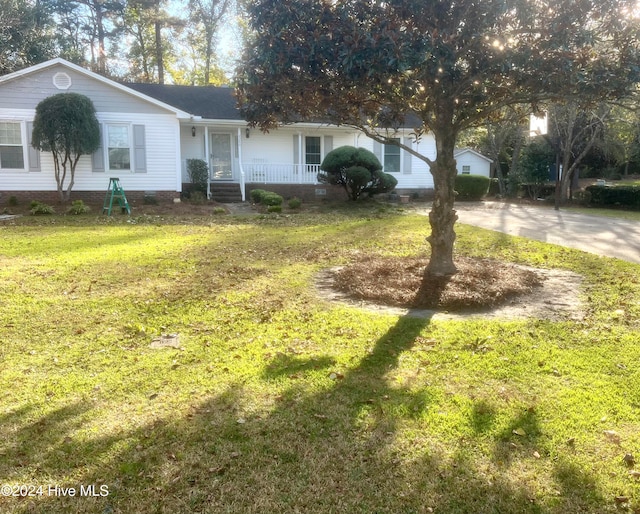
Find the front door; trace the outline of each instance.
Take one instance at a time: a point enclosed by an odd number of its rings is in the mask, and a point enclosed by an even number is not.
[[[231,145],[232,139],[230,134],[218,133],[211,133],[210,158],[211,179],[215,181],[229,181],[233,180],[233,168],[232,147]]]

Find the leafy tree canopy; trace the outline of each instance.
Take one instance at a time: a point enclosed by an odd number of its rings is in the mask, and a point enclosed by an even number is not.
[[[286,2],[275,0],[250,0],[248,4],[252,34],[247,43],[238,79],[241,110],[248,120],[266,130],[286,121],[323,120],[357,127],[381,141],[390,136],[387,129],[402,126],[410,113],[417,118],[414,128],[417,136],[429,129],[435,136],[437,151],[436,160],[420,154],[407,145],[399,145],[429,164],[434,177],[435,201],[430,215],[432,256],[426,273],[433,275],[455,274],[453,255],[455,213],[453,209],[456,166],[453,152],[459,132],[498,114],[505,105],[527,103],[536,111],[540,101],[576,96],[601,99],[623,97],[640,75],[637,20],[634,15],[635,0],[562,0],[551,2],[536,0],[301,0]]]
[[[94,105],[88,97],[75,93],[61,93],[42,100],[36,107],[36,113],[33,125],[32,146],[38,150],[51,152],[53,156],[56,182],[61,200],[68,200],[74,182],[75,168],[82,154],[90,154],[96,151],[100,145],[100,130]],[[70,179],[65,192],[65,181],[68,172]]]

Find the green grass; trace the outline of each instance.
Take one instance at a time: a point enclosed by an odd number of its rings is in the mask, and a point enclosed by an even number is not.
[[[458,227],[457,252],[583,273],[587,317],[579,322],[466,320],[442,321],[377,314],[328,302],[316,296],[312,282],[319,269],[349,262],[361,254],[414,255],[424,251],[427,224],[425,217],[365,208],[357,211],[253,217],[76,217],[26,218],[0,225],[0,482],[44,486],[44,495],[24,499],[0,498],[0,511],[12,513],[287,513],[291,512],[472,513],[601,513],[621,511],[615,497],[628,497],[630,509],[640,509],[640,487],[622,458],[640,448],[640,266],[465,226]],[[47,486],[74,487],[105,484],[108,497],[49,497]],[[162,333],[179,333],[182,350],[148,348],[152,339]],[[619,445],[605,438],[604,430],[614,430],[620,437]]]
[[[615,209],[584,207],[567,207],[562,210],[583,214],[612,218],[616,218],[633,221],[640,221],[640,212],[620,209]]]

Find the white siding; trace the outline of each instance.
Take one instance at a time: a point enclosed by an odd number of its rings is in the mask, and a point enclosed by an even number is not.
[[[106,190],[109,184],[109,177],[118,176],[125,190],[140,191],[177,191],[177,157],[180,153],[178,138],[178,121],[174,115],[158,115],[123,113],[97,113],[97,117],[101,124],[110,123],[141,124],[145,126],[146,152],[146,173],[136,173],[127,170],[95,172],[92,169],[92,155],[82,156],[76,168],[74,191],[95,191]],[[0,170],[0,190],[11,191],[56,191],[52,155],[47,152],[41,152],[41,172]],[[19,119],[23,121],[32,120],[35,110],[19,110],[1,109],[0,119]]]
[[[487,176],[485,177],[490,177],[490,169],[491,163],[486,159],[470,151],[463,151],[456,155],[456,158],[458,174],[462,174],[465,166],[469,167],[468,174]]]
[[[78,93],[89,97],[93,102],[97,112],[135,112],[149,114],[166,114],[170,112],[144,100],[82,74],[61,65],[57,65],[16,78],[0,85],[0,110],[17,108],[32,109],[42,100],[50,96],[61,93]],[[53,75],[60,72],[66,73],[71,79],[71,86],[65,90],[57,89],[53,83]]]
[[[429,189],[433,188],[433,179],[428,166],[425,161],[402,150],[401,155],[402,162],[401,169],[403,168],[404,162],[407,158],[411,160],[411,173],[406,173],[400,172],[391,174],[398,180],[397,189]],[[411,145],[412,149],[432,160],[435,160],[436,154],[435,140],[431,134],[425,134],[418,143],[412,140]],[[356,146],[363,147],[374,152],[374,141],[364,135],[360,135],[357,139]],[[398,137],[407,138],[408,134],[399,133]],[[383,158],[383,154],[378,156],[384,166]]]

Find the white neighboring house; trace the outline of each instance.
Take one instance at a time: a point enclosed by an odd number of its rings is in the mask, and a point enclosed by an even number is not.
[[[317,179],[320,163],[329,150],[345,145],[368,148],[377,155],[387,172],[397,177],[397,192],[427,192],[433,188],[433,180],[426,163],[395,146],[379,144],[355,129],[319,123],[296,123],[265,133],[248,127],[238,111],[233,90],[225,87],[209,87],[119,83],[58,58],[0,77],[0,204],[13,195],[28,199],[57,199],[51,154],[37,151],[30,146],[32,127],[36,105],[45,98],[58,93],[71,92],[83,94],[93,101],[101,127],[102,146],[95,154],[82,157],[78,163],[72,197],[102,201],[111,177],[118,177],[129,199],[138,199],[151,194],[161,199],[178,198],[187,179],[186,159],[203,159],[209,164],[212,197],[238,201],[246,198],[250,190],[257,187],[274,190],[286,196],[298,196],[306,200],[328,196],[342,198],[345,194],[340,188],[319,184]],[[399,128],[394,135],[428,158],[435,159],[436,151],[434,137],[428,133],[417,143],[410,138],[413,128]],[[482,162],[487,169],[491,161],[472,150],[464,149],[458,156],[459,165],[472,167],[470,173],[482,173],[475,163]]]
[[[463,148],[454,150],[454,156],[456,160],[458,174],[468,174],[485,176],[491,178],[491,167],[493,161],[475,150],[468,148]]]

